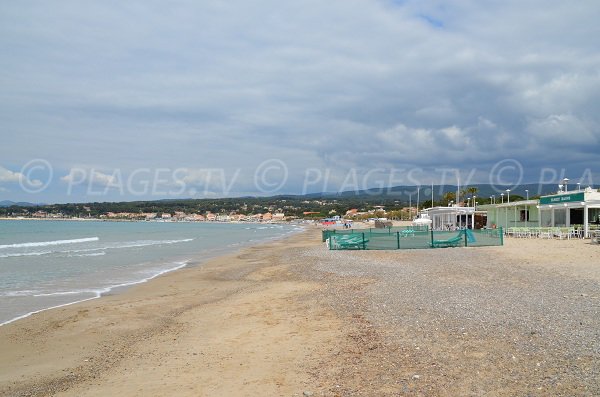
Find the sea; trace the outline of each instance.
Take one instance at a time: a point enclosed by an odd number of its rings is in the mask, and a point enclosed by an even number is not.
[[[188,266],[201,264],[204,260],[234,251],[242,247],[283,237],[302,229],[298,226],[283,224],[244,224],[205,222],[126,222],[2,220],[0,224],[0,326],[38,312],[96,298],[115,290],[145,282],[165,273]]]

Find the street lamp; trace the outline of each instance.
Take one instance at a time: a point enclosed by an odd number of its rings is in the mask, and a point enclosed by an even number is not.
[[[490,204],[493,204],[493,196],[490,196]]]
[[[568,178],[565,178],[563,179],[565,191],[566,194],[568,191],[568,183],[569,179]]]
[[[510,203],[510,191],[511,191],[510,189],[506,189],[507,195],[507,202]]]
[[[478,196],[474,195],[473,198],[473,202],[474,210],[476,210],[476,204],[477,206],[476,197]]]
[[[526,199],[529,200],[529,190],[525,190],[526,194]]]
[[[504,193],[501,193],[501,201],[502,205],[504,202],[503,197],[504,199]]]
[[[577,190],[580,191],[580,187],[581,183],[577,183]]]

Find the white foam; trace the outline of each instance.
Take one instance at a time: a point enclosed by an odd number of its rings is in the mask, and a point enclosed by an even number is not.
[[[173,244],[192,241],[195,239],[189,238],[188,239],[170,240],[141,240],[122,243],[108,244],[102,247],[85,249],[72,250],[62,251],[59,252],[63,253],[74,253],[96,251],[108,249],[113,249],[132,248],[150,246],[154,245]]]
[[[100,237],[91,237],[89,238],[85,238],[65,240],[60,240],[40,242],[14,243],[14,244],[0,245],[0,249],[13,248],[32,247],[47,246],[69,244],[81,243],[85,242],[98,241]]]
[[[88,257],[103,256],[107,253],[103,251],[102,252],[82,254],[78,254],[68,255],[70,257]]]
[[[40,297],[59,296],[64,296],[81,294],[88,293],[92,293],[96,296],[99,292],[95,290],[75,290],[73,291],[63,291],[48,293],[38,293],[31,296],[36,297]]]
[[[33,296],[37,293],[39,293],[39,291],[35,290],[20,290],[16,291],[0,292],[0,296],[7,297],[20,297]]]
[[[31,256],[37,256],[58,253],[63,254],[82,253],[99,251],[103,251],[109,249],[114,249],[133,248],[157,245],[166,245],[193,241],[195,238],[187,238],[189,239],[169,240],[142,240],[119,243],[114,243],[112,244],[108,243],[101,247],[80,249],[49,251],[26,252],[14,253],[0,254],[0,258]],[[104,253],[99,253],[95,254],[69,255],[70,256],[98,256],[106,254]],[[98,239],[96,236],[95,240],[78,239],[80,240],[93,241],[97,241]],[[72,241],[70,240],[62,240],[65,241]],[[9,247],[7,246],[0,246],[1,247]]]
[[[42,252],[30,252],[20,253],[8,254],[4,254],[0,255],[0,258],[16,257],[29,256],[37,256],[49,254],[53,252],[54,251],[44,251]]]

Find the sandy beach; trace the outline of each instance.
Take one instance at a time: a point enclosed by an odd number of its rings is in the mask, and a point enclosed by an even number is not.
[[[314,228],[288,239],[262,244],[166,275],[114,295],[33,315],[0,328],[0,396],[247,396],[252,395],[275,396],[589,396],[600,395],[600,247],[585,240],[549,240],[506,239],[504,247],[463,248],[403,251],[327,251],[320,241],[320,230]]]

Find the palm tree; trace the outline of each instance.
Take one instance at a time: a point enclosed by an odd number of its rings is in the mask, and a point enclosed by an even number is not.
[[[471,197],[475,195],[476,195],[477,191],[478,193],[478,188],[476,187],[469,187],[465,190],[471,195]]]
[[[459,200],[463,201],[461,202],[466,202],[468,191],[469,190],[465,187],[459,191]]]
[[[450,201],[454,201],[456,198],[456,194],[453,192],[446,192],[443,196],[443,200],[445,205],[448,205]]]

